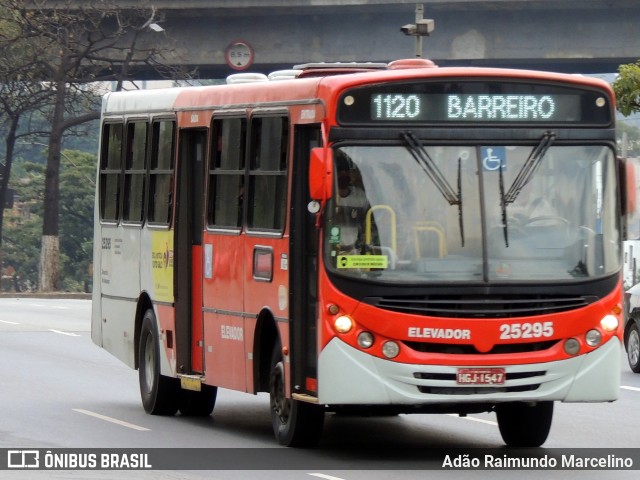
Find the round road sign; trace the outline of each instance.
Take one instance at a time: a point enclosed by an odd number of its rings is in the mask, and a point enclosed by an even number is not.
[[[252,47],[247,42],[241,41],[233,41],[227,48],[225,52],[225,58],[228,65],[235,70],[243,70],[249,67],[253,64],[254,54]]]

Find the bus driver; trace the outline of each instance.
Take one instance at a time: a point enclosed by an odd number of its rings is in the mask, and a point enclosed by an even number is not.
[[[338,245],[338,249],[343,253],[357,253],[364,225],[364,218],[368,204],[366,194],[357,174],[357,169],[349,169],[346,161],[338,162],[337,187],[337,193],[335,201],[336,212],[340,220],[338,226],[340,230]]]

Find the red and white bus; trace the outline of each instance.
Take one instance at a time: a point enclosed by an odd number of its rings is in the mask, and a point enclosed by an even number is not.
[[[625,210],[624,165],[615,155],[614,96],[606,82],[581,76],[503,69],[438,67],[426,60],[414,59],[383,64],[308,64],[270,76],[238,74],[229,84],[107,94],[103,100],[96,208],[92,340],[139,372],[142,403],[150,414],[210,415],[219,387],[248,393],[269,392],[274,434],[282,445],[305,446],[319,441],[325,414],[344,411],[370,414],[495,412],[502,437],[509,446],[539,446],[548,438],[555,402],[610,402],[618,397],[622,338],[621,248]]]

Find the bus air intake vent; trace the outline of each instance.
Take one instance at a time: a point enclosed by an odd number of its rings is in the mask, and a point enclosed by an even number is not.
[[[416,68],[437,68],[437,65],[432,61],[428,59],[420,58],[412,58],[410,59],[402,59],[393,61],[388,64],[387,68],[390,70],[394,70]]]
[[[465,318],[508,318],[543,315],[564,312],[587,306],[599,299],[594,296],[568,296],[558,295],[523,294],[519,295],[494,295],[484,296],[440,295],[412,296],[377,297],[365,297],[364,302],[385,310],[436,317]]]
[[[268,78],[270,81],[274,81],[294,79],[298,77],[302,71],[298,69],[289,69],[287,70],[280,70],[272,72],[268,74]]]
[[[541,383],[547,375],[547,371],[536,371],[510,372],[506,374],[506,379],[504,385],[462,386],[456,384],[456,377],[455,373],[446,373],[418,372],[414,373],[414,378],[421,383],[417,385],[419,392],[426,394],[449,395],[482,395],[498,393],[512,393],[534,391],[538,389]]]
[[[239,73],[227,76],[226,80],[227,84],[257,83],[266,82],[269,80],[267,76],[263,74],[259,73]]]
[[[445,354],[454,355],[481,355],[527,353],[547,350],[555,346],[560,340],[550,340],[546,341],[523,343],[514,343],[494,345],[492,349],[487,352],[480,352],[474,345],[466,344],[454,344],[429,342],[407,341],[402,341],[405,345],[415,351],[423,353]]]
[[[387,63],[361,62],[342,62],[328,63],[320,62],[318,63],[310,63],[295,65],[293,69],[302,71],[297,76],[298,78],[328,76],[363,72],[387,69]]]
[[[293,66],[294,69],[306,71],[307,70],[315,70],[319,69],[323,70],[328,69],[336,69],[340,70],[351,69],[356,71],[369,70],[376,70],[387,69],[387,63],[363,62],[316,62],[314,63],[307,63]]]
[[[425,386],[419,386],[418,389],[420,393],[439,395],[482,395],[500,393],[513,393],[530,391],[534,391],[538,389],[540,385],[538,383],[533,385],[520,385],[507,387],[503,386],[470,387],[447,387]]]

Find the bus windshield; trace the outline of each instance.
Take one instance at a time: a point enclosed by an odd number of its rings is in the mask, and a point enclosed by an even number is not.
[[[620,236],[616,194],[615,158],[611,148],[600,145],[565,146],[553,144],[553,138],[546,134],[537,145],[424,145],[408,133],[404,145],[343,145],[335,147],[334,196],[328,203],[325,218],[325,259],[329,269],[340,275],[382,282],[407,283],[477,282],[570,281],[611,274],[620,268]]]

